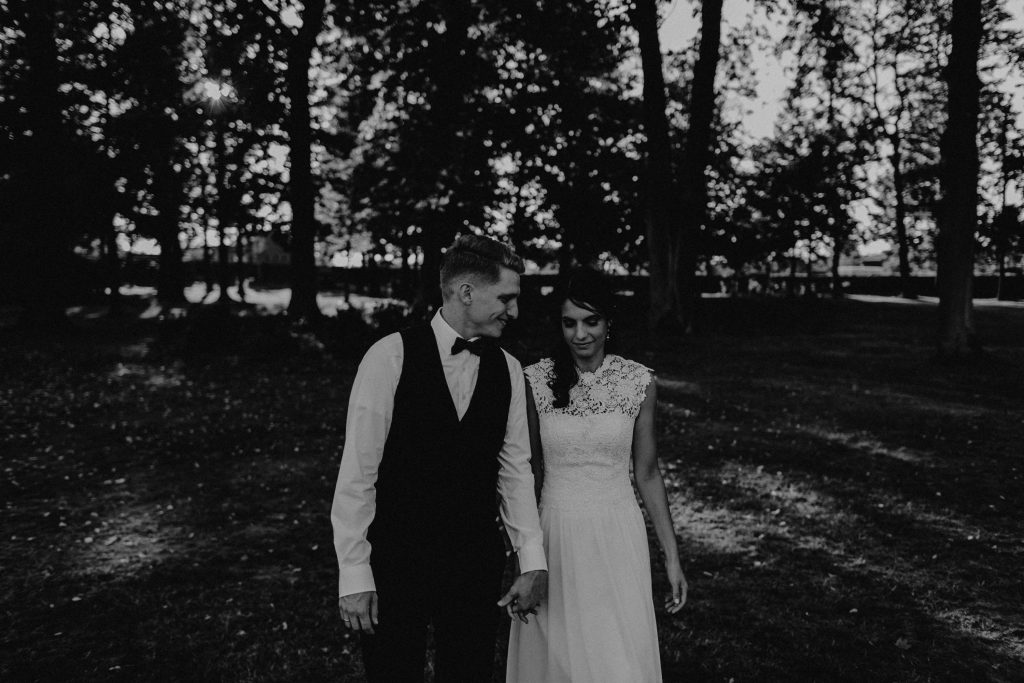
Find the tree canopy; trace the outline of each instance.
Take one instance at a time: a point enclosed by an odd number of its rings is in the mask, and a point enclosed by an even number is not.
[[[395,269],[396,291],[427,306],[433,303],[439,254],[458,232],[477,231],[509,241],[538,268],[594,263],[619,272],[652,273],[652,315],[692,318],[686,310],[702,276],[772,274],[788,268],[838,276],[840,263],[868,244],[889,243],[904,295],[914,296],[911,275],[933,273],[941,203],[941,154],[949,92],[944,75],[951,55],[953,2],[833,1],[757,1],[739,24],[718,2],[691,2],[699,32],[690,46],[669,54],[650,38],[667,12],[689,11],[686,3],[566,2],[319,2],[212,0],[21,0],[0,7],[0,209],[4,215],[0,244],[13,296],[39,319],[58,316],[74,272],[103,271],[99,281],[116,296],[119,265],[132,244],[150,239],[159,255],[159,296],[167,305],[181,303],[183,287],[199,273],[225,302],[229,285],[243,282],[255,240],[272,240],[290,255],[294,315],[314,312],[318,268],[376,266]],[[1002,0],[984,2],[979,47],[979,172],[974,270],[1019,277],[1022,116],[1014,91],[1024,67],[1023,21]],[[735,112],[754,106],[759,55],[783,57],[791,78],[772,136],[752,138]],[[764,29],[768,21],[787,27],[782,34]]]

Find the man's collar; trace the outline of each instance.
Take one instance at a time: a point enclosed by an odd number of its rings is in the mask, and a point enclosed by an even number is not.
[[[456,338],[462,337],[444,318],[442,314],[443,309],[439,308],[430,322],[438,341],[439,348],[448,348],[450,349]],[[480,337],[467,338],[467,341],[474,341]]]

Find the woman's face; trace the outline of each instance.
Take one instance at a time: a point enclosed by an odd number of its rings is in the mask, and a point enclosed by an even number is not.
[[[592,310],[581,307],[568,299],[563,302],[561,313],[561,326],[563,338],[575,359],[580,360],[593,358],[603,354],[608,331],[608,321],[604,316]]]

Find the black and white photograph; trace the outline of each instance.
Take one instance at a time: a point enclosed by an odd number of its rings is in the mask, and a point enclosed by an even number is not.
[[[5,682],[592,683],[1020,683],[1024,670],[1024,2],[996,0],[0,0],[0,680]]]

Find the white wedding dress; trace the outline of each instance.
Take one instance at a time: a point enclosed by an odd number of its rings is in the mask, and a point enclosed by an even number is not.
[[[580,382],[571,389],[569,406],[556,410],[548,382],[553,363],[549,358],[524,369],[537,406],[544,461],[544,480],[540,503],[540,517],[549,569],[549,597],[528,624],[512,621],[508,653],[507,682],[517,683],[644,683],[662,680],[652,593],[650,559],[645,525],[630,479],[633,428],[652,375],[646,366],[609,354],[595,373],[581,373]]]

